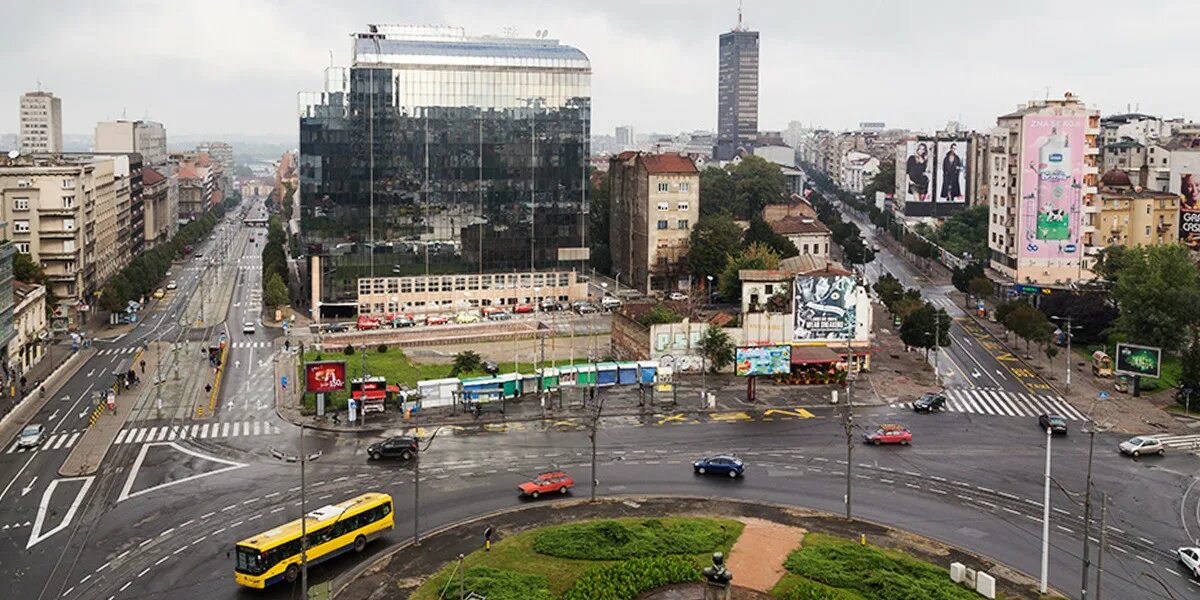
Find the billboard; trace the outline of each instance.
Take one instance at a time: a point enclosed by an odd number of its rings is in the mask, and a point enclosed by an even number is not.
[[[1180,238],[1183,243],[1193,250],[1200,250],[1200,173],[1183,173],[1180,177],[1180,204],[1179,227]]]
[[[962,206],[969,201],[969,195],[966,158],[969,154],[969,140],[939,140],[936,144],[936,174],[935,181],[938,191],[935,197],[935,202],[951,204]]]
[[[1160,377],[1161,355],[1161,348],[1118,343],[1116,348],[1115,365],[1115,372],[1119,374],[1144,376],[1156,379]]]
[[[1024,259],[1062,259],[1077,258],[1080,254],[1081,199],[1087,116],[1026,115],[1023,119],[1023,131],[1020,166],[1021,195],[1020,222],[1018,226],[1018,257]]]
[[[794,327],[793,341],[849,340],[854,338],[856,324],[857,284],[854,276],[848,275],[800,275],[795,278],[793,300]]]
[[[306,392],[315,393],[325,393],[345,390],[346,384],[346,363],[341,361],[306,362],[305,367]]]
[[[934,199],[932,194],[934,153],[933,143],[926,141],[907,141],[906,145],[904,173],[904,194],[905,204],[930,202]]]
[[[740,376],[790,374],[791,346],[783,345],[769,346],[740,347],[736,348],[735,368],[735,375]]]

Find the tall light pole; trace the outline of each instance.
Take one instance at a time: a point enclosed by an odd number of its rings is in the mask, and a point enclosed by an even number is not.
[[[305,455],[304,440],[305,425],[300,424],[299,453],[294,455],[284,453],[273,448],[269,451],[274,458],[287,462],[300,464],[301,520],[301,560],[300,564],[301,590],[301,598],[308,598],[307,569],[307,538],[306,479],[305,472],[307,462],[318,460],[323,454],[319,451]]]
[[[1079,328],[1078,326],[1074,327],[1071,325],[1071,316],[1063,317],[1052,316],[1051,319],[1060,322],[1065,322],[1065,335],[1067,342],[1066,365],[1066,374],[1065,391],[1069,396],[1071,383],[1071,371],[1072,353],[1071,349],[1073,334],[1073,330]]]
[[[1043,505],[1041,563],[1041,570],[1039,590],[1043,594],[1047,593],[1048,573],[1049,529],[1050,512],[1051,456],[1051,439],[1052,432],[1051,427],[1046,427],[1046,446]]]
[[[419,498],[420,476],[420,457],[432,444],[441,428],[440,427],[433,432],[428,441],[422,449],[419,444],[419,438],[417,438],[418,449],[414,459],[414,499],[413,522],[413,545],[420,545],[419,528]]]

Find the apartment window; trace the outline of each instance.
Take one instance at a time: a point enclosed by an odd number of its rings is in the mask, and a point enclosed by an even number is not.
[[[1145,225],[1145,235],[1148,236],[1151,234],[1151,227],[1147,225],[1146,227]]]
[[[666,220],[659,220],[657,223],[657,229],[662,230],[664,230],[668,228],[668,221]]]
[[[14,198],[14,204],[13,209],[16,211],[24,211],[28,210],[28,198],[23,197],[19,198]]]
[[[680,192],[689,192],[690,190],[690,182],[680,182],[678,187]]]
[[[73,252],[76,250],[75,244],[75,240],[63,240],[63,251],[68,253]]]
[[[667,182],[659,182],[657,188],[659,192],[669,192],[670,184]]]
[[[75,205],[75,195],[64,195],[62,198],[63,208],[73,208]]]
[[[669,210],[669,206],[667,202],[660,202],[658,203],[657,204],[657,210],[661,212],[661,211],[665,211]]]
[[[680,202],[678,203],[677,204],[677,210],[686,211],[690,209],[690,203],[688,202]]]
[[[19,233],[28,233],[30,229],[29,226],[29,221],[25,220],[13,221],[14,232]]]
[[[64,179],[62,182],[62,189],[75,189],[75,179]]]
[[[689,226],[689,220],[685,219],[681,219],[677,221],[677,229],[687,229]]]
[[[17,251],[21,253],[27,254],[29,253],[30,243],[28,242],[18,242],[13,245]]]

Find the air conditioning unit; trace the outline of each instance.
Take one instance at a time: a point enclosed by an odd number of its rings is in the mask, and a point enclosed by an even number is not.
[[[17,182],[17,187],[20,188],[29,188],[31,185],[30,180],[20,179]]]

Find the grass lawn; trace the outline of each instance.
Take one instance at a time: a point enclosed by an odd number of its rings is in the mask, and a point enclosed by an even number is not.
[[[366,348],[366,372],[371,376],[383,376],[390,385],[403,385],[415,390],[419,381],[451,377],[452,363],[415,363],[399,348],[389,348],[385,353],[380,353],[377,346]],[[345,361],[347,365],[347,378],[352,379],[362,377],[363,353],[356,348],[355,354],[347,355],[342,352],[326,352],[306,351],[304,357],[305,362],[321,360],[330,361]],[[542,366],[564,366],[568,361],[547,361],[543,363],[516,363],[516,372],[530,374]],[[327,408],[345,409],[349,397],[349,391],[325,395]],[[305,394],[304,405],[307,410],[315,410],[316,399],[314,394]],[[497,363],[501,374],[514,372],[514,362]],[[482,370],[458,375],[464,378],[487,376]],[[301,366],[298,370],[296,381],[303,381],[303,371]]]
[[[782,600],[863,600],[886,597],[903,598],[927,598],[931,600],[973,600],[979,598],[977,594],[952,582],[947,569],[917,559],[898,551],[860,544],[854,541],[817,533],[807,533],[801,547],[791,553],[785,562],[786,574],[771,592]]]
[[[574,584],[576,580],[588,570],[599,565],[607,565],[619,561],[561,558],[540,554],[533,548],[541,534],[567,527],[574,527],[581,524],[572,524],[522,532],[495,543],[490,552],[478,550],[466,556],[464,564],[468,572],[475,567],[486,567],[543,577],[553,597],[559,597]],[[698,567],[709,566],[711,562],[711,552],[719,550],[727,554],[744,527],[741,522],[733,520],[676,517],[659,519],[628,518],[611,520],[637,527],[648,521],[659,521],[667,528],[710,527],[724,525],[726,533],[724,541],[694,556]],[[411,596],[411,600],[436,600],[454,573],[457,565],[452,563],[430,578]],[[599,544],[598,552],[608,552],[612,549]],[[449,587],[457,590],[457,576]],[[620,540],[613,540],[613,547],[622,545]],[[594,542],[600,544],[598,537]]]

